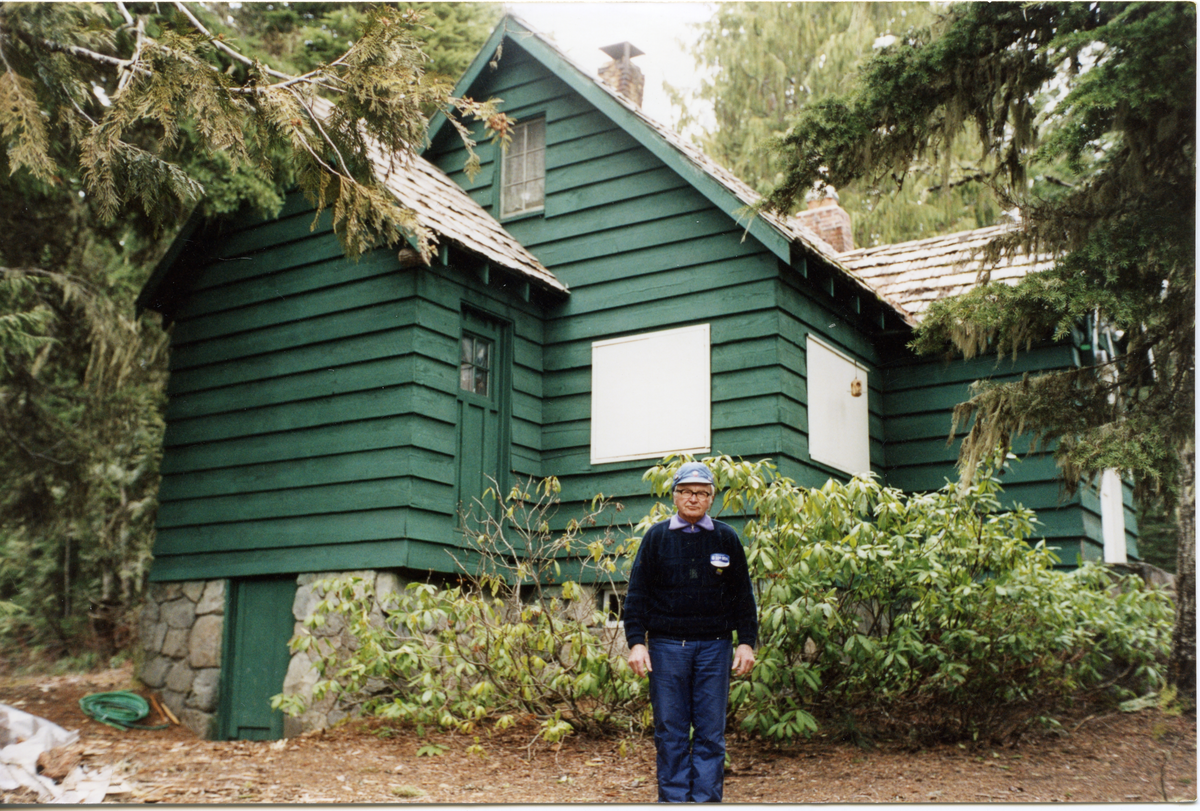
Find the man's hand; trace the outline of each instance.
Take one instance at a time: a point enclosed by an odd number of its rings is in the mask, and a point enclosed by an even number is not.
[[[754,651],[751,646],[744,644],[740,644],[736,649],[733,660],[732,668],[736,676],[744,676],[752,669],[756,661]]]
[[[631,648],[628,660],[629,665],[639,677],[644,677],[652,670],[649,653],[645,644],[636,644]]]

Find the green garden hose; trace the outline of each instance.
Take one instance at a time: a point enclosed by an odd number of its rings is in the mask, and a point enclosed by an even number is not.
[[[125,691],[90,694],[78,700],[82,710],[88,717],[117,729],[126,730],[133,728],[145,730],[157,730],[165,728],[170,725],[147,726],[135,723],[149,715],[149,706],[145,699],[134,693]]]

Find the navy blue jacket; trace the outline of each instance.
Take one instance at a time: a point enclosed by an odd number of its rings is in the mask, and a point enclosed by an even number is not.
[[[630,573],[623,617],[628,645],[645,644],[647,634],[687,640],[725,638],[736,630],[739,644],[756,645],[758,626],[755,603],[744,550],[735,529],[716,520],[713,529],[690,533],[669,528],[669,519],[653,525],[644,536]]]

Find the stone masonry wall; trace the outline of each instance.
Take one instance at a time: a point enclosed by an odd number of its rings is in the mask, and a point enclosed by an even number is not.
[[[312,702],[313,689],[319,677],[314,663],[318,657],[318,647],[321,652],[328,651],[330,646],[342,650],[353,650],[357,642],[347,630],[343,617],[336,612],[328,614],[324,626],[307,630],[320,641],[305,651],[298,651],[292,655],[283,687],[284,695],[301,695],[309,705],[307,711],[298,717],[284,717],[284,737],[290,737],[309,731],[331,726],[349,715],[354,710],[337,703],[332,695],[327,695],[319,701]],[[391,572],[359,571],[305,574],[300,575],[293,605],[294,633],[299,634],[305,629],[304,622],[312,616],[323,595],[315,586],[317,582],[332,576],[344,577],[355,576],[373,580],[376,597],[403,589],[408,581]],[[383,615],[377,601],[371,614],[382,624]]]
[[[143,608],[139,629],[144,658],[139,677],[147,686],[160,692],[163,702],[188,728],[201,737],[214,737],[215,714],[218,702],[226,584],[225,580],[152,583]]]
[[[163,701],[187,728],[202,738],[216,737],[225,603],[227,580],[152,583],[146,599],[139,626],[144,659],[138,676],[145,685],[160,693]],[[354,712],[354,708],[338,704],[332,695],[313,703],[312,693],[319,676],[314,665],[319,649],[352,649],[357,643],[340,614],[331,613],[322,627],[307,630],[321,643],[292,655],[282,688],[283,694],[303,696],[309,708],[301,716],[284,718],[284,737],[292,737],[308,731],[332,726]],[[392,571],[362,571],[299,574],[292,608],[295,635],[300,633],[324,596],[314,587],[318,581],[334,576],[357,576],[372,580],[377,597],[403,589],[409,581]],[[601,635],[617,637],[617,645],[624,646],[619,629],[599,628]],[[382,612],[376,603],[372,615],[382,623]],[[585,610],[591,600],[580,601],[579,610]]]

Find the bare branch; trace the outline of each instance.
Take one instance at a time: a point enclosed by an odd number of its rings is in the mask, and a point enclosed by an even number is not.
[[[127,68],[132,64],[131,60],[122,59],[93,51],[79,46],[69,45],[52,40],[42,39],[41,44],[49,50],[68,53],[81,58],[114,66],[121,70]],[[139,72],[149,74],[149,70],[144,68],[138,68]]]
[[[185,4],[177,0],[173,4],[188,20],[195,28],[217,48],[241,63],[250,66],[258,66],[266,73],[280,79],[291,80],[296,78],[288,74],[277,71],[245,56],[228,45],[221,39],[213,35],[187,8]]]
[[[118,83],[117,92],[119,93],[125,89],[136,73],[136,67],[140,61],[145,44],[144,18],[139,17],[135,25],[135,48],[128,67],[120,69],[122,74]],[[129,14],[121,5],[122,10],[127,15]]]
[[[117,1],[115,5],[125,20],[127,25],[132,26],[135,24],[134,19],[128,10],[125,3],[120,0]]]
[[[333,150],[337,158],[342,174],[352,179],[348,168],[340,151],[322,126],[320,118],[312,108],[294,88],[287,86],[287,90],[307,113],[323,139]],[[310,153],[315,155],[309,147]]]

